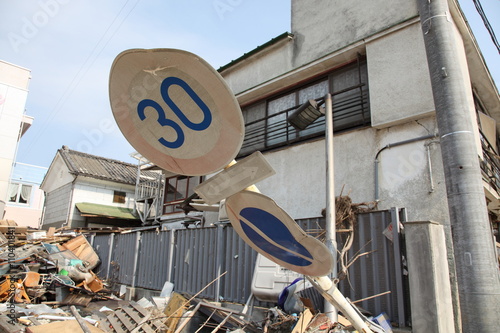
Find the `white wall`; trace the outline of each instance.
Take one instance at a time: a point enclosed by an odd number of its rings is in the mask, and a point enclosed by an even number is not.
[[[7,202],[7,197],[8,185],[16,152],[19,134],[28,93],[27,90],[30,78],[30,70],[2,61],[0,61],[0,161],[0,201]],[[0,215],[3,215],[3,204],[0,204]]]
[[[40,187],[47,193],[49,193],[67,184],[72,182],[75,178],[75,176],[69,173],[69,169],[59,153],[57,153],[52,162],[50,166],[49,171],[46,175]]]
[[[393,207],[407,207],[410,220],[427,220],[444,221],[448,220],[446,197],[439,142],[430,144],[431,170],[428,163],[426,145],[437,140],[428,139],[387,149],[379,154],[379,176],[378,183],[380,196],[378,205],[379,209],[389,209]],[[265,154],[266,159],[276,171],[275,175],[256,184],[260,191],[273,199],[294,219],[317,217],[321,216],[321,210],[326,207],[325,148],[324,139],[295,146],[278,151]],[[349,195],[354,203],[375,202],[375,157],[378,151],[389,144],[433,134],[435,129],[435,120],[432,116],[399,126],[378,130],[371,128],[338,134],[334,138],[334,155],[335,195]],[[431,171],[434,188],[431,193],[431,179]]]
[[[78,203],[85,202],[112,206],[123,207],[133,209],[134,207],[134,203],[135,187],[132,185],[120,184],[107,181],[84,177],[79,176],[75,182],[72,200],[70,218],[72,226],[82,225],[85,220],[81,215],[75,205]],[[117,203],[113,203],[113,199],[114,191],[121,191],[126,193],[126,199],[124,204]]]
[[[74,203],[84,202],[129,208],[133,209],[134,205],[135,187],[132,185],[120,184],[102,180],[93,179],[91,178],[79,177],[75,185],[75,190],[73,198]],[[113,199],[114,191],[121,191],[126,193],[126,200],[124,204],[113,203]]]

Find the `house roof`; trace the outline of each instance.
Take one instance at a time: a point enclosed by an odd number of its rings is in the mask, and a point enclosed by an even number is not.
[[[288,32],[285,32],[267,42],[244,54],[238,58],[221,67],[217,70],[220,73],[238,63],[250,57],[255,54],[256,54],[270,46],[275,44],[282,40],[291,39],[294,35]]]
[[[63,146],[58,152],[68,167],[70,173],[79,176],[84,176],[99,179],[107,180],[132,185],[136,184],[137,174],[137,165],[132,164],[112,159],[97,156],[72,150],[65,146]],[[150,171],[142,171],[141,174],[143,176],[156,178],[157,174]]]

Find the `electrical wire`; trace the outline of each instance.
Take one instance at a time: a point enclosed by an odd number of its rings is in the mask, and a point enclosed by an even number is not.
[[[47,117],[41,127],[27,146],[26,154],[29,154],[34,147],[33,147],[39,140],[47,128],[50,121],[54,119],[58,113],[62,110],[64,104],[68,98],[75,90],[85,74],[86,74],[112,38],[116,33],[123,23],[134,9],[140,0],[135,0],[128,12],[125,12],[124,17],[119,21],[120,17],[131,0],[126,0],[121,8],[95,45],[64,92],[58,100],[51,113]],[[117,21],[117,25],[114,31],[109,34],[108,33],[115,24]],[[105,39],[108,34],[108,37]]]
[[[489,22],[479,0],[472,0],[477,10],[483,21],[485,26],[489,33],[491,38],[499,53],[500,55],[500,45],[496,37],[492,27]]]

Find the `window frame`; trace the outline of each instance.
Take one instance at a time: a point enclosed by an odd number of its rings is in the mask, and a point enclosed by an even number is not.
[[[11,204],[25,205],[28,206],[31,204],[31,199],[33,192],[33,190],[34,186],[32,185],[27,184],[18,182],[11,182],[9,185],[9,193],[8,203]],[[11,200],[12,196],[10,194],[11,190],[10,187],[15,185],[16,186],[17,186],[16,194],[15,196],[15,200]],[[23,188],[30,188],[28,198],[24,199],[22,194]],[[25,202],[21,202],[21,199],[27,201]]]
[[[183,212],[183,210],[177,206],[185,200],[195,193],[193,189],[203,181],[203,176],[193,176],[177,175],[179,176],[170,177],[165,179],[165,186],[163,198],[163,202],[162,215],[168,215],[175,214]]]
[[[294,111],[308,99],[322,100],[327,93],[331,92],[334,109],[334,133],[358,128],[371,126],[371,120],[368,83],[368,73],[366,57],[359,55],[357,59],[336,68],[324,74],[292,88],[248,105],[242,108],[245,124],[245,138],[238,157],[244,157],[256,151],[268,151],[308,140],[324,137],[325,133],[325,118],[321,117],[303,131],[299,131],[292,127],[286,120]],[[278,111],[270,109],[273,103],[281,99],[285,101],[288,95],[293,102],[288,105],[283,102],[284,108]],[[273,117],[279,117],[280,121],[274,121]],[[316,92],[311,87],[318,86]],[[314,92],[318,95],[311,97]],[[350,84],[353,80],[357,83]]]
[[[122,204],[126,203],[126,192],[122,191],[113,190],[113,201],[111,202],[115,203]]]

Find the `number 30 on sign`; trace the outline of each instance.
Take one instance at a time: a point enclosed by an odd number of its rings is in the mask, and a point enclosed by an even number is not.
[[[220,170],[232,161],[241,147],[244,134],[244,127],[241,111],[235,98],[223,79],[210,65],[196,55],[185,51],[170,49],[134,50],[123,51],[115,60],[110,73],[110,101],[114,116],[121,131],[133,147],[150,161],[168,171],[186,175],[206,175]]]

